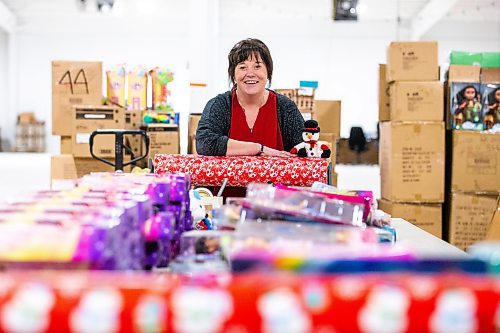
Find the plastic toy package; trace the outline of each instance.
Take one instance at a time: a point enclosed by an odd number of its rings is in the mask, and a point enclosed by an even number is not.
[[[380,243],[379,229],[370,227],[362,228],[338,225],[302,223],[278,221],[253,221],[249,220],[241,223],[233,234],[231,234],[227,255],[230,259],[232,270],[238,272],[253,270],[292,270],[302,272],[328,272],[333,262],[341,260],[366,260],[370,261],[391,260],[413,260],[414,256],[410,249],[387,243]]]
[[[170,261],[179,251],[181,233],[192,229],[192,220],[189,211],[189,201],[188,190],[190,186],[189,176],[183,175],[166,175],[159,177],[128,175],[117,173],[100,173],[87,176],[81,179],[77,188],[66,191],[46,191],[35,193],[21,201],[0,206],[0,243],[0,261],[7,267],[31,268],[38,267],[74,267],[95,269],[132,270],[150,269],[154,267],[166,267]]]
[[[228,233],[214,230],[206,231],[192,230],[182,234],[179,255],[169,264],[169,270],[174,273],[186,275],[213,273],[220,273],[229,272],[229,266],[225,254],[224,248],[228,246],[223,244],[228,242]]]
[[[330,223],[357,226],[363,226],[363,216],[365,209],[364,200],[357,197],[346,196],[341,199],[336,198],[320,193],[289,187],[253,183],[248,186],[246,199],[243,203],[246,216],[250,218],[262,218],[306,222],[315,222]]]
[[[110,70],[106,71],[107,91],[107,97],[112,103],[117,104],[123,107],[125,106],[125,80],[126,72],[123,64],[116,66]]]
[[[127,110],[145,110],[147,106],[147,81],[148,83],[147,69],[141,66],[138,66],[129,71],[128,76],[128,89]]]
[[[476,83],[450,82],[450,118],[451,128],[457,130],[461,129],[468,130],[482,130],[483,128],[482,110],[480,84]]]
[[[163,69],[156,67],[150,71],[151,78],[153,87],[153,110],[162,110],[169,111],[173,110],[171,105],[168,102],[168,96],[170,95],[170,91],[167,89],[167,85],[174,80],[174,73],[167,69]]]
[[[156,123],[169,124],[174,124],[179,125],[180,117],[179,113],[172,110],[169,111],[167,110],[163,111],[146,111],[143,116],[143,122],[146,124]]]
[[[482,84],[483,104],[483,109],[482,114],[484,129],[487,130],[491,130],[496,132],[500,132],[500,83],[493,84],[492,82],[487,84]]]

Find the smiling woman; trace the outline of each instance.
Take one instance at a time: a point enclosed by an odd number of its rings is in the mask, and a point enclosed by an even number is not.
[[[228,56],[229,63],[228,73],[232,89],[211,99],[205,106],[196,134],[196,150],[201,155],[215,155],[220,156],[245,155],[294,156],[288,152],[298,143],[302,141],[301,135],[304,123],[303,117],[294,102],[285,96],[277,93],[265,86],[270,86],[273,70],[273,61],[268,48],[263,42],[257,39],[246,39],[237,43],[231,50]]]

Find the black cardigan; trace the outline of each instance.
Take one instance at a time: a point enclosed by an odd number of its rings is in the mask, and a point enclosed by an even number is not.
[[[196,149],[198,154],[212,156],[225,156],[227,151],[227,146],[231,120],[231,92],[228,91],[211,99],[206,105],[198,125],[196,133]],[[284,150],[289,151],[297,144],[302,142],[302,131],[304,127],[304,120],[295,103],[285,96],[276,92],[277,102],[277,108],[278,120],[282,135]]]

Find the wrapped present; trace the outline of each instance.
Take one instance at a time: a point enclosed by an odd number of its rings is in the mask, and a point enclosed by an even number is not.
[[[192,185],[217,186],[221,185],[226,178],[228,179],[227,186],[235,186],[244,187],[253,182],[262,183],[270,182],[280,184],[294,186],[311,186],[315,181],[328,182],[329,160],[320,158],[312,158],[257,156],[212,156],[157,154],[154,160],[155,172],[160,175],[171,173],[185,173],[191,176]]]
[[[497,310],[499,300],[498,279],[485,275],[476,276],[462,273],[438,274],[368,274],[361,276],[353,274],[328,275],[244,274],[224,279],[206,277],[195,281],[157,274],[133,274],[69,272],[1,272],[0,277],[2,288],[0,295],[0,331],[8,332],[285,332],[498,332]]]

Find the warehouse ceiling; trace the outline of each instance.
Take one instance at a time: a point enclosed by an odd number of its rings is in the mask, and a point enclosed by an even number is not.
[[[152,22],[168,26],[169,21],[176,22],[187,18],[191,9],[203,0],[0,0],[0,30],[8,31],[33,26],[38,29],[45,24],[56,27],[58,21],[64,26],[74,18],[81,18],[84,14],[95,20],[106,16],[118,19]],[[357,0],[357,19],[370,29],[369,22],[397,22],[411,31],[411,39],[417,40],[438,23],[443,21],[464,22],[496,22],[500,23],[500,0]],[[209,3],[218,4],[220,20],[235,19],[250,22],[254,19],[279,21],[284,20],[302,22],[306,21],[321,22],[333,22],[333,0],[204,0]],[[114,3],[111,11],[106,11],[108,3]],[[353,24],[353,22],[334,21],[338,24]],[[102,11],[97,10],[97,4],[101,6]],[[353,0],[336,0],[349,2]]]
[[[410,20],[417,16],[425,7],[433,3],[438,12],[442,6],[446,8],[446,13],[442,15],[442,20],[477,21],[487,20],[500,21],[500,0],[362,0],[358,0],[359,20],[398,20]],[[28,19],[34,16],[41,16],[76,15],[81,13],[82,3],[87,3],[87,7],[95,7],[96,2],[103,3],[114,2],[114,7],[123,15],[131,16],[139,14],[148,15],[163,14],[168,22],[169,16],[186,8],[189,1],[173,0],[0,0],[17,16],[21,19]],[[333,0],[219,0],[221,16],[246,17],[256,15],[274,18],[307,19],[331,19],[332,15]]]

